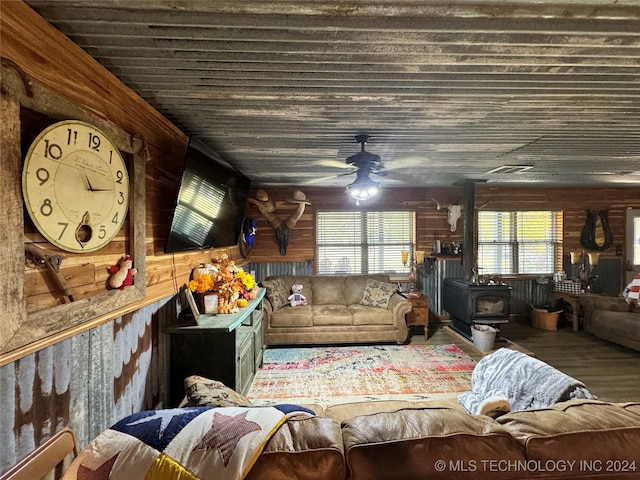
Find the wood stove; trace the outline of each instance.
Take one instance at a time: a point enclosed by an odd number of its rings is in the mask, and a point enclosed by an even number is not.
[[[508,323],[510,308],[510,293],[511,287],[503,283],[478,284],[464,279],[445,278],[442,287],[442,299],[443,309],[448,312],[452,319],[454,329],[466,337],[471,339],[471,326],[475,324],[494,325]]]

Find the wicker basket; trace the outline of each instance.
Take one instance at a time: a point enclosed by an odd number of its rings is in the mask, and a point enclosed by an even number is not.
[[[552,331],[557,331],[558,318],[560,314],[563,310],[556,311],[550,312],[544,309],[539,309],[531,306],[532,310],[532,324],[533,328],[534,328]]]

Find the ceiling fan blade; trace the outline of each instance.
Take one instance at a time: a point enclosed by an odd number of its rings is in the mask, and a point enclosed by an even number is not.
[[[334,168],[354,170],[355,168],[353,165],[345,163],[345,162],[337,160],[319,160],[314,162],[315,164],[328,167]]]

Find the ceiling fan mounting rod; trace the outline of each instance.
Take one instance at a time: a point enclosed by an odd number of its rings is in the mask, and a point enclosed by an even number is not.
[[[361,146],[361,151],[364,151],[364,146],[370,137],[366,134],[357,134],[355,138],[358,144],[359,143]]]

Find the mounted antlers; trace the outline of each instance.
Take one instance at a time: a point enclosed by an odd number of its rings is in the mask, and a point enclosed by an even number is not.
[[[275,229],[277,238],[280,244],[280,252],[282,256],[286,255],[286,250],[290,235],[290,231],[301,217],[304,212],[306,205],[312,204],[307,201],[304,193],[298,190],[294,191],[292,198],[288,199],[287,202],[298,204],[296,210],[287,219],[283,221],[274,213],[276,208],[275,201],[266,191],[259,189],[256,193],[256,199],[250,198],[247,200],[256,205],[263,216],[267,221],[269,225]]]

